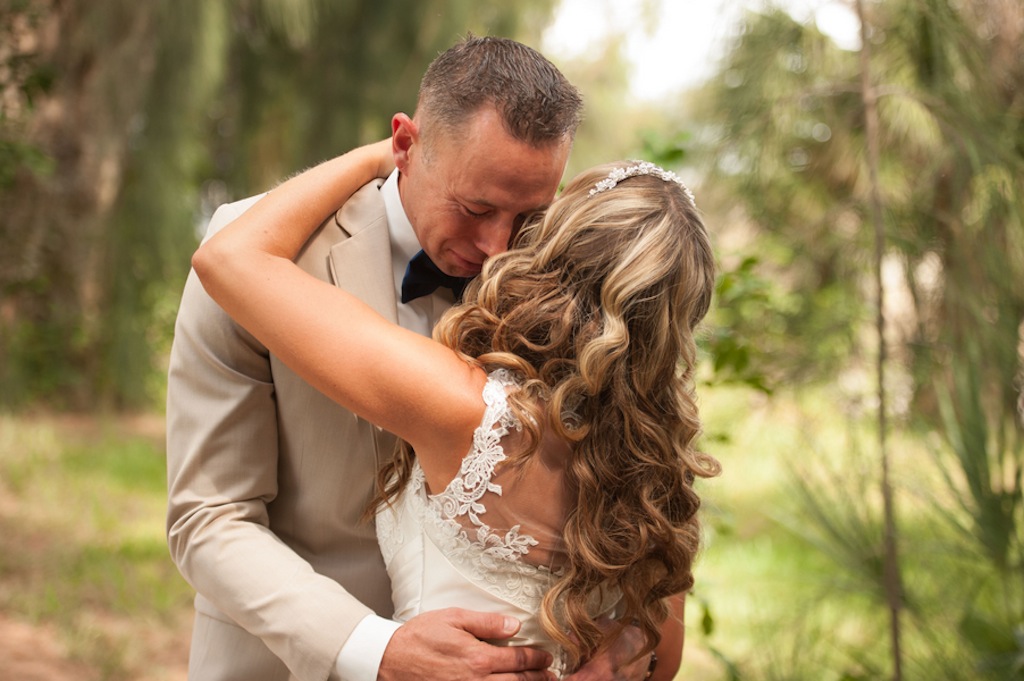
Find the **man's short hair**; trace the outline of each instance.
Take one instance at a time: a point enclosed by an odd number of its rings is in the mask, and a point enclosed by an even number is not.
[[[427,128],[428,139],[433,125],[451,133],[485,105],[491,105],[500,113],[506,129],[515,138],[536,147],[573,138],[582,116],[582,98],[579,92],[552,63],[537,51],[521,43],[501,37],[470,35],[438,56],[427,69],[420,86],[417,113]]]

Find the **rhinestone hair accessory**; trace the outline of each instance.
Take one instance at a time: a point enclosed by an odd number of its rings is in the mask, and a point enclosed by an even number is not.
[[[680,186],[691,203],[695,207],[695,198],[692,192],[674,172],[667,171],[651,162],[636,160],[632,165],[625,167],[619,167],[612,169],[606,178],[596,183],[594,187],[589,191],[589,197],[613,188],[620,182],[628,178],[643,175],[651,175],[668,182],[674,182]]]

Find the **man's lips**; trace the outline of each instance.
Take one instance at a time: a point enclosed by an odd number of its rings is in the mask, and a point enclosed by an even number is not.
[[[482,268],[482,262],[477,262],[467,259],[452,251],[451,252],[453,263],[457,268],[470,272],[474,275],[478,274]]]

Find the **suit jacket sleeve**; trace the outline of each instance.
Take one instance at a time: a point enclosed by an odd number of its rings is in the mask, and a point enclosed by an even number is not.
[[[326,679],[340,648],[358,622],[372,611],[343,589],[336,581],[316,572],[311,565],[270,531],[267,506],[277,495],[278,423],[270,360],[266,349],[230,319],[205,292],[193,271],[187,280],[176,325],[169,370],[167,405],[169,501],[167,527],[170,552],[181,573],[200,595],[196,605],[205,597],[215,608],[215,616],[226,616],[263,641],[299,679]],[[210,234],[229,223],[255,200],[222,206],[211,221]]]

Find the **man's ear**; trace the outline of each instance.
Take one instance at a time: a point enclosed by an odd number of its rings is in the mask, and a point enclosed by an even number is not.
[[[413,149],[419,142],[419,131],[418,124],[405,113],[396,113],[392,119],[392,149],[396,167],[403,173],[407,173]]]

